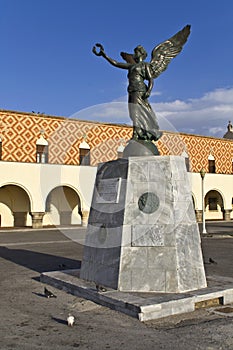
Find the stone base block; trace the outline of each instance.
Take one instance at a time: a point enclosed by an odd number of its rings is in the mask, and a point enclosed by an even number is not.
[[[199,232],[192,201],[191,190],[184,159],[177,156],[145,156],[143,157],[131,157],[101,164],[98,169],[88,224],[80,277],[85,280],[91,281],[121,291],[176,293],[181,293],[206,287],[206,281],[201,249]]]
[[[42,273],[40,278],[42,282],[82,298],[90,300],[96,303],[110,308],[136,318],[142,321],[146,321],[176,315],[182,314],[194,311],[201,302],[205,305],[209,304],[213,301],[219,300],[219,305],[225,305],[233,302],[233,278],[226,278],[222,279],[218,276],[211,276],[207,277],[208,283],[208,288],[182,293],[159,293],[123,292],[108,288],[106,292],[98,292],[94,283],[80,279],[80,270],[75,270],[55,271]]]

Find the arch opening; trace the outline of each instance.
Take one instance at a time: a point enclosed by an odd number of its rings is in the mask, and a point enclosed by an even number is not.
[[[22,227],[31,226],[32,222],[30,214],[31,210],[31,206],[30,199],[26,191],[22,187],[15,185],[10,184],[0,187],[0,217],[1,227]]]
[[[60,226],[73,225],[81,225],[82,221],[81,202],[80,198],[77,192],[72,188],[68,186],[60,186],[53,189],[48,195],[46,201],[46,206],[45,211],[46,213],[43,220],[44,225]]]
[[[223,197],[222,196],[220,192],[216,190],[210,190],[205,196],[205,205],[206,219],[212,220],[215,219],[223,219],[224,205]]]

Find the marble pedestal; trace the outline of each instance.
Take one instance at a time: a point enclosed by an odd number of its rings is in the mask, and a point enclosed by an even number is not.
[[[131,157],[101,164],[98,168],[89,219],[81,269],[79,278],[121,291],[180,293],[207,287],[200,242],[200,237],[193,206],[190,185],[183,157],[175,156],[146,156],[142,157]]]

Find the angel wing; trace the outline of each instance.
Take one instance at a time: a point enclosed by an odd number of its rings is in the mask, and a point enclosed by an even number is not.
[[[190,33],[190,25],[186,25],[183,29],[178,32],[173,36],[169,39],[158,45],[153,49],[151,54],[150,69],[153,78],[157,78],[161,73],[167,69],[168,65],[172,59],[176,57],[181,51],[183,47],[183,46],[186,42]]]
[[[121,56],[127,63],[134,64],[136,63],[133,57],[133,54],[130,54],[125,52],[121,52],[120,54]]]

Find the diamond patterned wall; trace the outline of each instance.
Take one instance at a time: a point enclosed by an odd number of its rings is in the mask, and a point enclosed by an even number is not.
[[[0,111],[0,135],[2,139],[2,160],[8,161],[29,162],[36,162],[36,142],[40,135],[40,131],[44,129],[44,135],[49,143],[49,162],[60,164],[79,164],[79,146],[86,134],[86,141],[89,145],[91,149],[91,164],[96,165],[97,163],[115,159],[117,158],[117,148],[131,138],[132,130],[130,126],[99,123],[66,118],[8,111]],[[202,167],[208,172],[208,157],[210,153],[215,157],[216,173],[232,174],[233,141],[195,135],[173,133],[171,132],[164,132],[164,134],[157,144],[161,155],[181,155],[184,151],[189,155],[191,172],[199,172]]]
[[[217,138],[185,134],[177,134],[173,133],[165,132],[163,136],[159,141],[158,144],[161,154],[166,155],[170,154],[179,155],[184,151],[189,155],[190,163],[190,170],[194,172],[199,172],[203,167],[207,173],[208,171],[208,158],[210,154],[214,156],[215,159],[216,173],[228,174],[232,174],[233,148],[233,141],[224,139],[217,139]]]

